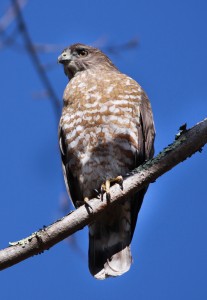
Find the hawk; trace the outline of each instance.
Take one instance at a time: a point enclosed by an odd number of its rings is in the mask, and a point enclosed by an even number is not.
[[[131,78],[120,72],[107,56],[97,48],[78,43],[66,48],[58,58],[59,63],[63,64],[65,73],[69,79],[63,95],[63,108],[59,126],[59,138],[64,177],[68,193],[75,207],[80,203],[96,196],[95,191],[99,191],[104,182],[110,183],[115,178],[122,176],[152,157],[154,153],[154,142],[155,132],[152,112],[148,98],[139,84]],[[137,218],[147,187],[123,202],[107,209],[89,226],[89,268],[92,275],[98,279],[104,279],[108,277],[116,277],[128,271],[132,262],[130,246],[136,224]]]

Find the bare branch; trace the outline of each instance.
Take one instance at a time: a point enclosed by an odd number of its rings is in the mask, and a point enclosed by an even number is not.
[[[38,43],[34,43],[34,48],[35,46],[36,51],[43,53],[47,53],[56,52],[62,51],[65,47],[65,45],[57,44],[46,44]]]
[[[7,28],[12,22],[16,17],[16,13],[17,13],[14,7],[14,4],[10,5],[6,12],[0,19],[0,33],[1,33],[7,29]],[[27,4],[27,0],[19,0],[17,1],[20,9],[21,9]]]
[[[118,185],[114,185],[110,190],[111,198],[110,203],[108,203],[104,194],[103,201],[97,199],[93,199],[89,202],[94,211],[88,211],[84,205],[51,225],[36,232],[29,237],[20,241],[11,244],[11,246],[0,251],[0,270],[7,268],[29,257],[47,250],[51,247],[95,220],[97,216],[103,212],[108,207],[122,200],[138,191],[148,184],[153,182],[160,176],[171,169],[175,166],[189,157],[194,153],[201,150],[201,149],[207,142],[207,118],[189,130],[186,130],[184,126],[177,137],[175,141],[154,158],[148,161],[143,165],[134,170],[124,181],[123,188],[122,191]]]
[[[34,66],[47,91],[53,105],[55,115],[58,121],[59,119],[61,108],[60,102],[52,86],[43,66],[42,65],[40,61],[34,45],[30,36],[20,8],[17,0],[11,0],[13,4],[16,11],[18,25],[21,33],[25,43],[25,48],[27,49],[28,53],[30,56]]]

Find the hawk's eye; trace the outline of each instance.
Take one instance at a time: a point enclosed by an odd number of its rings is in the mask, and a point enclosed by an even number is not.
[[[79,49],[78,51],[78,55],[81,57],[86,57],[88,55],[88,51],[84,49]]]

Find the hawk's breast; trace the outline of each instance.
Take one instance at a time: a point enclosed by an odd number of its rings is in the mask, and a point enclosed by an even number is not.
[[[64,96],[65,105],[63,111],[61,122],[67,146],[69,168],[73,170],[74,174],[84,186],[87,189],[95,188],[106,178],[122,175],[135,166],[136,153],[139,147],[138,142],[138,134],[140,123],[140,117],[139,106],[142,96],[142,89],[135,81],[123,74],[118,73],[102,74],[99,79],[87,70],[70,81],[66,89]]]

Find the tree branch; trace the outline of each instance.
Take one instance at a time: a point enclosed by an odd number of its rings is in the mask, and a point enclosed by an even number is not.
[[[16,17],[16,9],[15,11],[14,6],[13,4],[9,6],[9,7],[5,13],[0,19],[0,34],[2,34],[12,22]],[[20,10],[21,9],[27,4],[27,0],[18,0],[17,2],[19,6]]]
[[[160,176],[196,152],[201,150],[201,149],[207,142],[207,119],[204,120],[188,130],[182,128],[181,132],[176,136],[176,140],[155,157],[133,171],[124,179],[123,190],[116,184],[110,190],[111,198],[110,203],[108,203],[104,194],[103,201],[96,199],[90,200],[90,204],[93,209],[93,211],[87,209],[87,207],[83,206],[72,212],[63,218],[57,221],[51,225],[42,229],[23,240],[17,242],[11,243],[9,247],[0,251],[0,271],[36,254],[38,254],[51,247],[95,220],[97,216],[103,212],[108,207],[113,205],[138,191],[148,184],[153,182]]]
[[[57,120],[59,120],[61,109],[61,104],[46,73],[44,68],[40,61],[34,45],[28,31],[26,24],[24,20],[23,15],[18,2],[17,0],[11,0],[11,1],[16,12],[17,19],[17,23],[25,43],[25,47],[29,54],[35,68],[39,76],[39,77],[46,88],[47,91],[52,103]]]

